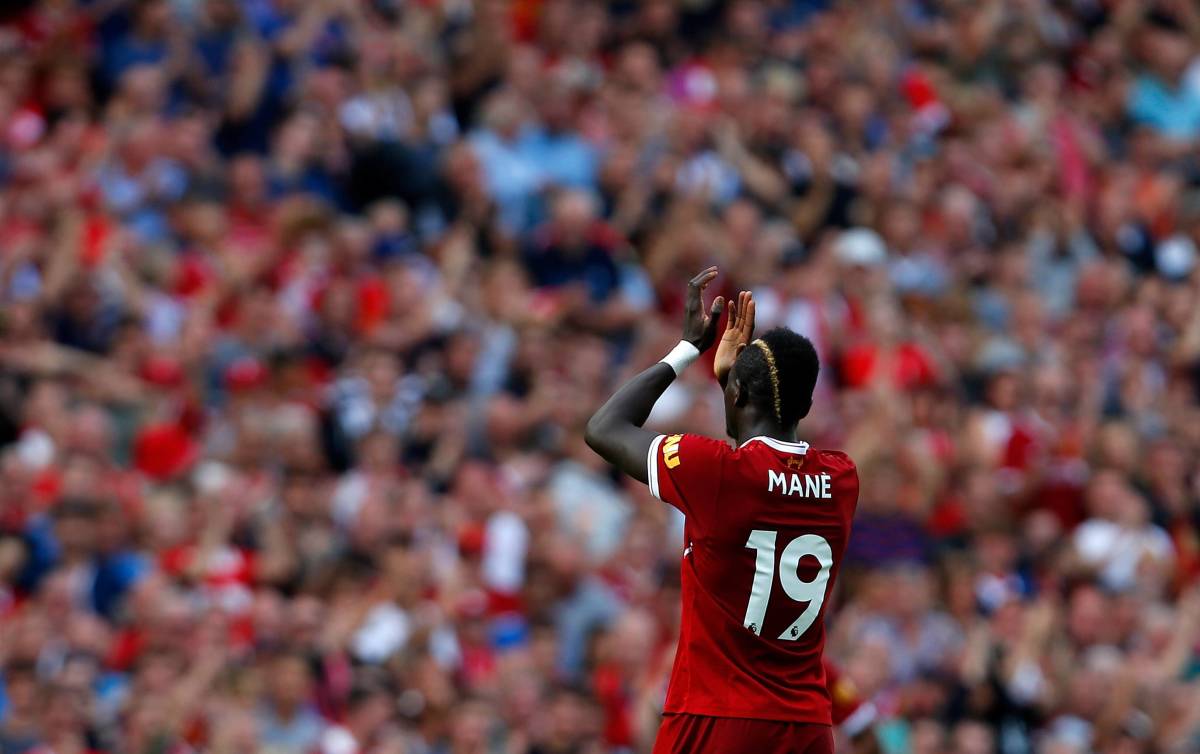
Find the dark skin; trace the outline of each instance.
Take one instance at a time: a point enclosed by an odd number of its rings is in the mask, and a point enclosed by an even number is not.
[[[590,448],[611,464],[640,482],[647,482],[647,458],[649,447],[658,434],[642,427],[657,400],[677,377],[670,365],[659,362],[629,380],[592,416],[587,425],[585,438]],[[737,357],[751,341],[754,325],[754,302],[749,292],[741,292],[736,302],[730,302],[730,315],[714,361],[714,372],[723,389],[726,415],[726,431],[739,445],[752,437],[763,436],[790,442],[795,441],[795,427],[782,427],[771,412],[763,412],[752,402],[733,368]],[[709,267],[689,281],[686,299],[683,338],[703,353],[717,342],[717,325],[725,305],[723,298],[718,296],[707,310],[703,305],[703,292],[718,275],[717,267]]]

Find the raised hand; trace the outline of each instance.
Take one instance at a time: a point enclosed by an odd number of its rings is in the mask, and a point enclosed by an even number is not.
[[[755,303],[749,290],[738,293],[737,301],[730,301],[730,310],[726,328],[718,344],[713,366],[715,375],[723,388],[737,357],[749,343],[753,336],[755,321]]]
[[[686,297],[683,339],[693,345],[701,352],[706,351],[715,342],[717,325],[724,306],[724,299],[720,295],[714,299],[710,309],[706,312],[703,306],[703,292],[718,274],[717,267],[713,266],[703,271],[689,281]]]

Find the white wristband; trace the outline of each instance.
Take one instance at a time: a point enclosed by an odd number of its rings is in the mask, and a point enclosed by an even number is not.
[[[689,365],[699,357],[700,352],[696,346],[686,340],[682,340],[660,361],[671,367],[677,376]]]

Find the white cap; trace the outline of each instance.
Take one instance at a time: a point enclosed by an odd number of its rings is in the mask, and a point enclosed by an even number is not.
[[[866,228],[854,228],[842,232],[834,243],[834,251],[838,260],[844,264],[862,266],[877,266],[886,262],[887,252],[883,239],[874,231]]]
[[[1158,271],[1166,277],[1177,280],[1188,276],[1196,264],[1197,250],[1195,243],[1188,236],[1176,235],[1165,240],[1158,245],[1155,251],[1155,260]]]
[[[220,493],[232,479],[232,474],[229,468],[223,463],[218,461],[209,460],[198,465],[193,474],[193,482],[201,494],[211,495]]]
[[[48,434],[39,429],[31,429],[23,432],[16,446],[16,455],[22,465],[31,470],[39,471],[47,467],[54,459],[56,452],[55,444]]]

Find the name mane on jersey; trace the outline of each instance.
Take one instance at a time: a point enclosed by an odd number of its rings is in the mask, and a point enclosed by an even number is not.
[[[768,492],[814,499],[832,499],[831,478],[828,473],[812,474],[802,474],[791,472],[768,470]]]

